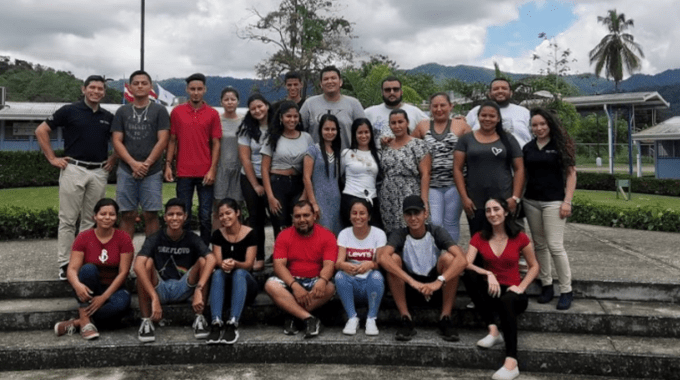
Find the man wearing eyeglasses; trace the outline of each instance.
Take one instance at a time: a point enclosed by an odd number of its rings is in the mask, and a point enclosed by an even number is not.
[[[409,134],[413,132],[419,122],[428,118],[426,114],[417,107],[402,102],[403,92],[401,80],[394,76],[389,76],[382,80],[381,88],[383,100],[382,104],[369,107],[365,110],[366,117],[370,120],[374,130],[374,136],[376,140],[376,144],[379,148],[381,140],[385,144],[394,137],[389,126],[389,115],[392,110],[397,109],[403,109],[407,113],[409,121]]]
[[[36,128],[35,134],[40,148],[51,165],[60,169],[59,186],[59,220],[57,248],[60,280],[66,280],[66,272],[76,231],[76,222],[80,216],[80,231],[94,227],[93,215],[95,203],[105,196],[108,173],[113,168],[116,158],[114,154],[108,156],[111,123],[113,118],[112,113],[99,106],[106,93],[106,79],[99,75],[92,75],[86,79],[81,89],[85,99],[62,107]],[[58,127],[62,127],[64,142],[64,157],[57,157],[52,147],[50,133]]]

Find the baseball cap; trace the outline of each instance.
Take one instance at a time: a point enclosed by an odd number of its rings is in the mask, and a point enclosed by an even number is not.
[[[417,195],[409,195],[404,199],[403,204],[403,212],[405,213],[408,211],[413,210],[420,211],[425,210],[425,206],[423,201],[421,197]]]

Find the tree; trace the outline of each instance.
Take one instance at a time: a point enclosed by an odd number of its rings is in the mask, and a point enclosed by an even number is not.
[[[609,32],[589,54],[591,66],[595,62],[595,73],[598,77],[604,68],[605,78],[614,78],[616,92],[618,92],[618,86],[623,78],[624,72],[624,66],[628,73],[632,73],[640,69],[641,65],[641,60],[644,56],[641,46],[635,42],[633,35],[624,32],[629,27],[633,27],[633,20],[627,20],[623,13],[620,14],[614,9],[609,11],[608,15],[605,17],[598,16],[598,21],[607,26]]]
[[[343,69],[343,75],[345,79],[343,87],[343,93],[350,95],[358,99],[364,108],[374,105],[379,104],[383,102],[381,86],[383,79],[391,75],[395,76],[401,80],[403,94],[402,96],[403,102],[418,105],[430,95],[423,96],[414,88],[409,85],[409,83],[417,83],[422,79],[420,73],[414,79],[414,75],[401,72],[396,70],[394,65],[390,66],[388,63],[376,64],[367,64],[363,63],[359,68],[352,67]]]
[[[317,73],[325,66],[332,64],[338,65],[343,62],[352,62],[353,51],[349,43],[352,38],[352,24],[344,18],[335,16],[337,9],[330,0],[282,0],[278,9],[264,15],[255,9],[250,9],[258,20],[238,32],[239,38],[275,45],[279,50],[255,66],[258,76],[263,79],[271,79],[280,84],[282,75],[289,71],[296,71],[302,76],[304,97],[308,89],[317,79]]]
[[[568,62],[576,62],[576,59],[569,60],[571,53],[570,49],[562,50],[560,48],[556,41],[554,36],[548,38],[545,32],[541,33],[539,33],[538,37],[548,42],[548,47],[550,51],[547,59],[542,57],[537,54],[533,54],[533,60],[540,60],[546,64],[546,68],[539,71],[542,75],[552,76],[555,81],[555,88],[558,88],[558,80],[560,76],[568,75],[571,69]]]

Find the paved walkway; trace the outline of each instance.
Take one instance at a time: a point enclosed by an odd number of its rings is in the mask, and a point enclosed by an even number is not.
[[[580,224],[568,223],[565,232],[565,244],[571,264],[574,281],[583,280],[616,281],[647,283],[680,284],[680,233],[655,232],[603,227]],[[50,239],[41,240],[23,240],[0,242],[0,281],[21,281],[52,280],[57,278],[56,240]],[[469,239],[467,223],[462,223],[460,245],[466,250]],[[272,229],[267,228],[267,255],[271,254],[273,239]],[[134,239],[135,246],[138,251],[144,240],[144,236],[139,234]]]

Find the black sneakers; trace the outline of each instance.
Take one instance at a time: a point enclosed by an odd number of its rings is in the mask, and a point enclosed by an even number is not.
[[[66,281],[67,279],[67,270],[69,263],[65,263],[59,267],[58,279],[62,281]]]
[[[222,338],[222,343],[227,344],[235,344],[239,337],[237,322],[233,321],[227,321],[225,329]]]
[[[143,318],[138,333],[138,338],[140,342],[144,343],[151,342],[155,341],[155,331],[153,323],[149,318]]]
[[[284,334],[287,335],[296,335],[299,331],[299,330],[296,325],[295,320],[294,318],[290,317],[291,318],[287,318],[284,322]]]
[[[210,327],[210,331],[206,340],[206,344],[218,344],[222,343],[222,339],[224,332],[224,325],[221,320],[216,320],[212,322]]]
[[[452,321],[448,315],[442,317],[439,322],[439,327],[440,333],[445,341],[456,342],[460,340],[460,338],[456,330]]]
[[[321,324],[319,319],[313,316],[308,317],[310,318],[305,319],[305,326],[306,324],[305,332],[305,336],[303,336],[307,339],[319,335]]]
[[[397,330],[395,337],[396,340],[401,341],[411,341],[412,337],[416,335],[416,331],[412,319],[407,316],[402,316],[400,327]]]

